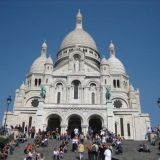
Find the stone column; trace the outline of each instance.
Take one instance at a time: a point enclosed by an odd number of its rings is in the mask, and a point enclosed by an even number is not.
[[[81,125],[82,129],[82,131],[85,137],[86,137],[88,126],[89,125]]]
[[[112,100],[107,100],[106,104],[107,110],[107,127],[109,131],[114,132],[114,116],[113,111]]]
[[[43,130],[44,128],[44,122],[45,124],[44,117],[44,108],[43,110],[44,104],[44,99],[42,98],[40,98],[39,101],[38,109],[36,113],[36,117],[35,128],[37,133],[39,129]]]
[[[64,133],[67,129],[67,124],[61,124],[61,133]]]

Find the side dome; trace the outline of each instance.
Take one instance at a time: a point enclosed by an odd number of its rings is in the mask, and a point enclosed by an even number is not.
[[[52,64],[53,66],[53,61],[51,57],[52,56],[49,56],[46,61],[47,64]]]
[[[30,73],[43,73],[45,68],[45,64],[47,60],[47,55],[46,57],[47,51],[47,45],[45,41],[42,45],[41,50],[41,55],[36,59],[35,60],[32,64],[30,69]]]
[[[35,60],[31,66],[30,71],[32,73],[43,73],[43,72],[45,68],[45,64],[47,59],[48,58],[41,56],[39,57]]]
[[[110,71],[111,73],[115,73],[126,74],[125,68],[122,63],[117,57],[116,59],[115,52],[115,47],[112,41],[111,41],[109,45],[110,57],[108,60],[109,64]]]
[[[61,44],[60,49],[62,49],[70,46],[79,45],[86,46],[91,48],[97,51],[97,47],[95,42],[93,38],[85,31],[82,29],[75,29],[75,30],[69,33],[64,39]]]
[[[107,65],[108,63],[106,58],[104,56],[101,61],[101,65]]]
[[[114,57],[110,57],[108,60],[111,74],[112,73],[119,73],[126,74],[126,72],[124,66],[120,60],[118,58]]]

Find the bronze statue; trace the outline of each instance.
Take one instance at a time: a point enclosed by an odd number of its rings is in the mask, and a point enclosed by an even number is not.
[[[41,98],[45,99],[46,95],[46,90],[44,86],[41,87],[40,96]]]
[[[111,90],[110,86],[106,86],[106,93],[105,94],[106,100],[110,100],[111,96]]]

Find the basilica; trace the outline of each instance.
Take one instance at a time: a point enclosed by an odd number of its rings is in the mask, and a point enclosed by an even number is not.
[[[61,133],[65,132],[66,130],[73,131],[76,127],[86,135],[89,126],[95,133],[102,129],[106,129],[122,136],[126,139],[143,140],[147,131],[148,127],[150,127],[150,119],[148,113],[141,113],[140,95],[139,90],[134,88],[129,80],[129,77],[123,64],[116,56],[116,47],[112,41],[108,45],[108,58],[101,58],[95,41],[90,34],[83,29],[82,19],[82,15],[79,10],[76,17],[76,22],[75,29],[68,34],[66,36],[63,40],[58,51],[56,59],[54,63],[52,59],[47,53],[47,42],[42,43],[40,54],[34,61],[31,66],[29,71],[26,75],[25,81],[21,85],[16,91],[13,112],[5,113],[4,119],[7,114],[7,126],[19,124],[23,127],[28,126],[29,128],[34,126],[36,130],[55,130],[57,127]],[[102,56],[105,53],[101,53]]]

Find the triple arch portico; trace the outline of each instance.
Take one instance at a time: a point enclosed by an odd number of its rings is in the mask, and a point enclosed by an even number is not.
[[[51,114],[46,118],[47,130],[56,130],[57,127],[60,130],[58,131],[65,132],[63,131],[68,130],[72,135],[73,130],[76,128],[78,128],[80,132],[86,132],[87,129],[86,126],[91,127],[94,133],[99,133],[102,128],[104,124],[104,118],[99,115],[95,114],[91,115],[87,118],[84,118],[82,115],[78,114],[75,113],[71,114],[64,119],[62,119],[62,116],[58,114],[53,114],[55,113]]]

